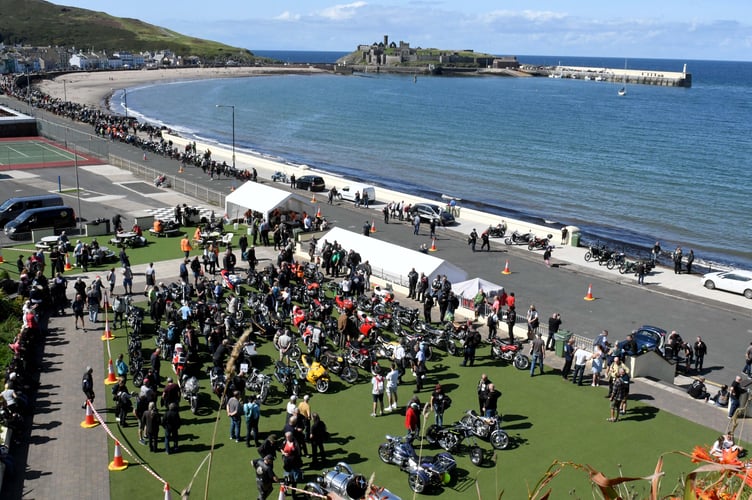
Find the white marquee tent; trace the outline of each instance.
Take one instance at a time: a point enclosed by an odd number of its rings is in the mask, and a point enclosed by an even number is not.
[[[453,264],[432,255],[407,249],[403,247],[374,238],[355,233],[341,228],[335,228],[320,237],[320,246],[326,240],[331,243],[337,241],[346,251],[352,249],[360,254],[363,261],[368,260],[375,276],[383,275],[388,279],[406,283],[406,276],[414,266],[418,273],[424,272],[431,280],[436,274],[446,275],[450,282],[461,281],[467,279],[467,273]]]
[[[293,210],[301,213],[306,210],[310,210],[309,204],[286,191],[254,182],[248,181],[225,198],[225,212],[230,219],[240,218],[249,209],[262,213],[265,220],[269,220],[269,213],[278,208],[285,210]]]
[[[474,306],[473,300],[478,291],[482,288],[487,297],[493,297],[505,290],[503,286],[490,282],[481,278],[474,278],[469,280],[452,284],[452,290],[460,299],[461,307],[472,310]]]

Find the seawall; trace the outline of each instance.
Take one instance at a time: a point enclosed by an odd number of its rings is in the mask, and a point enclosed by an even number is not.
[[[692,84],[692,75],[686,71],[686,64],[681,72],[650,70],[606,68],[602,67],[558,66],[543,67],[535,66],[523,66],[522,69],[538,76],[547,76],[551,78],[562,78],[577,79],[618,83],[666,86],[690,88]]]

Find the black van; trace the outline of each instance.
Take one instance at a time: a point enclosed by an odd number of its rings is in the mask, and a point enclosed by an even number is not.
[[[0,207],[0,227],[4,227],[9,222],[16,218],[24,211],[32,209],[64,205],[63,198],[59,195],[49,194],[51,195],[42,195],[23,197],[17,197],[6,200]]]
[[[54,228],[56,233],[64,229],[76,227],[76,219],[74,210],[70,207],[66,206],[52,206],[54,207],[40,208],[27,210],[20,214],[17,218],[6,224],[4,230],[7,236],[12,239],[28,239],[31,235],[32,230],[47,228]]]

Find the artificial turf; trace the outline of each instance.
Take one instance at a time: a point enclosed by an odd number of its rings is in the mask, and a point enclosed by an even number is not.
[[[440,352],[429,364],[429,382],[419,396],[425,404],[434,383],[440,382],[454,401],[444,417],[445,424],[459,420],[467,409],[477,409],[476,385],[481,373],[487,373],[503,394],[501,399],[504,427],[512,439],[509,448],[494,453],[489,443],[478,441],[487,454],[481,467],[472,465],[466,452],[456,453],[458,471],[456,480],[442,490],[425,494],[449,499],[477,497],[476,484],[481,498],[497,498],[503,490],[505,498],[525,498],[555,460],[589,465],[609,476],[647,476],[653,473],[659,454],[675,450],[690,452],[696,444],[710,444],[717,436],[715,431],[654,408],[630,401],[628,414],[618,423],[607,422],[609,406],[605,387],[573,386],[547,366],[547,375],[530,378],[530,373],[499,365],[488,357],[488,347],[483,347],[475,367],[459,367],[460,358]],[[375,473],[375,483],[404,498],[412,497],[405,473],[378,460],[377,449],[386,434],[404,435],[404,406],[416,387],[409,371],[399,392],[400,411],[382,416],[371,418],[370,378],[361,371],[361,379],[353,387],[334,376],[328,393],[319,395],[311,385],[306,385],[312,408],[325,421],[332,436],[326,446],[328,457],[325,469],[342,460],[367,477]],[[125,456],[132,465],[124,472],[111,472],[111,499],[118,500],[158,495],[162,486],[137,464],[141,460],[179,491],[186,487],[210,449],[218,405],[217,398],[209,393],[207,354],[202,367],[191,367],[201,380],[200,411],[192,416],[185,401],[181,401],[182,430],[178,454],[152,453],[137,441],[134,419],[126,429],[120,429],[111,414],[106,416],[110,426],[137,458]],[[229,439],[229,418],[221,411],[207,498],[255,498],[255,477],[248,461],[259,457],[255,449]],[[591,498],[593,494],[586,472],[568,466],[550,483],[553,497]],[[286,398],[275,380],[267,406],[263,407],[260,428],[263,437],[272,432],[279,436],[284,423]],[[671,493],[682,474],[695,468],[688,459],[671,454],[665,458],[662,494]],[[275,352],[269,342],[261,341],[256,366],[271,374]],[[113,357],[125,350],[125,331],[114,331],[118,338],[110,343]],[[204,465],[193,485],[193,496],[203,496],[207,469]],[[648,482],[629,486],[634,498],[645,498],[649,490]],[[322,469],[311,469],[305,459],[305,481],[313,481]],[[156,343],[148,338],[144,343],[146,359]],[[442,451],[428,444],[422,453],[432,455]],[[280,459],[273,465],[278,477],[283,473]],[[162,375],[171,370],[163,364]],[[424,425],[433,423],[432,413]],[[110,457],[114,446],[110,441]]]

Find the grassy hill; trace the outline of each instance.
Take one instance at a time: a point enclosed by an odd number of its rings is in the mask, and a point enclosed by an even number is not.
[[[0,41],[7,45],[19,44],[37,46],[62,46],[112,51],[117,50],[133,51],[169,49],[181,56],[195,55],[206,58],[236,58],[243,59],[253,56],[247,49],[233,47],[212,41],[188,36],[135,19],[114,17],[102,12],[58,5],[41,0],[0,0]]]

